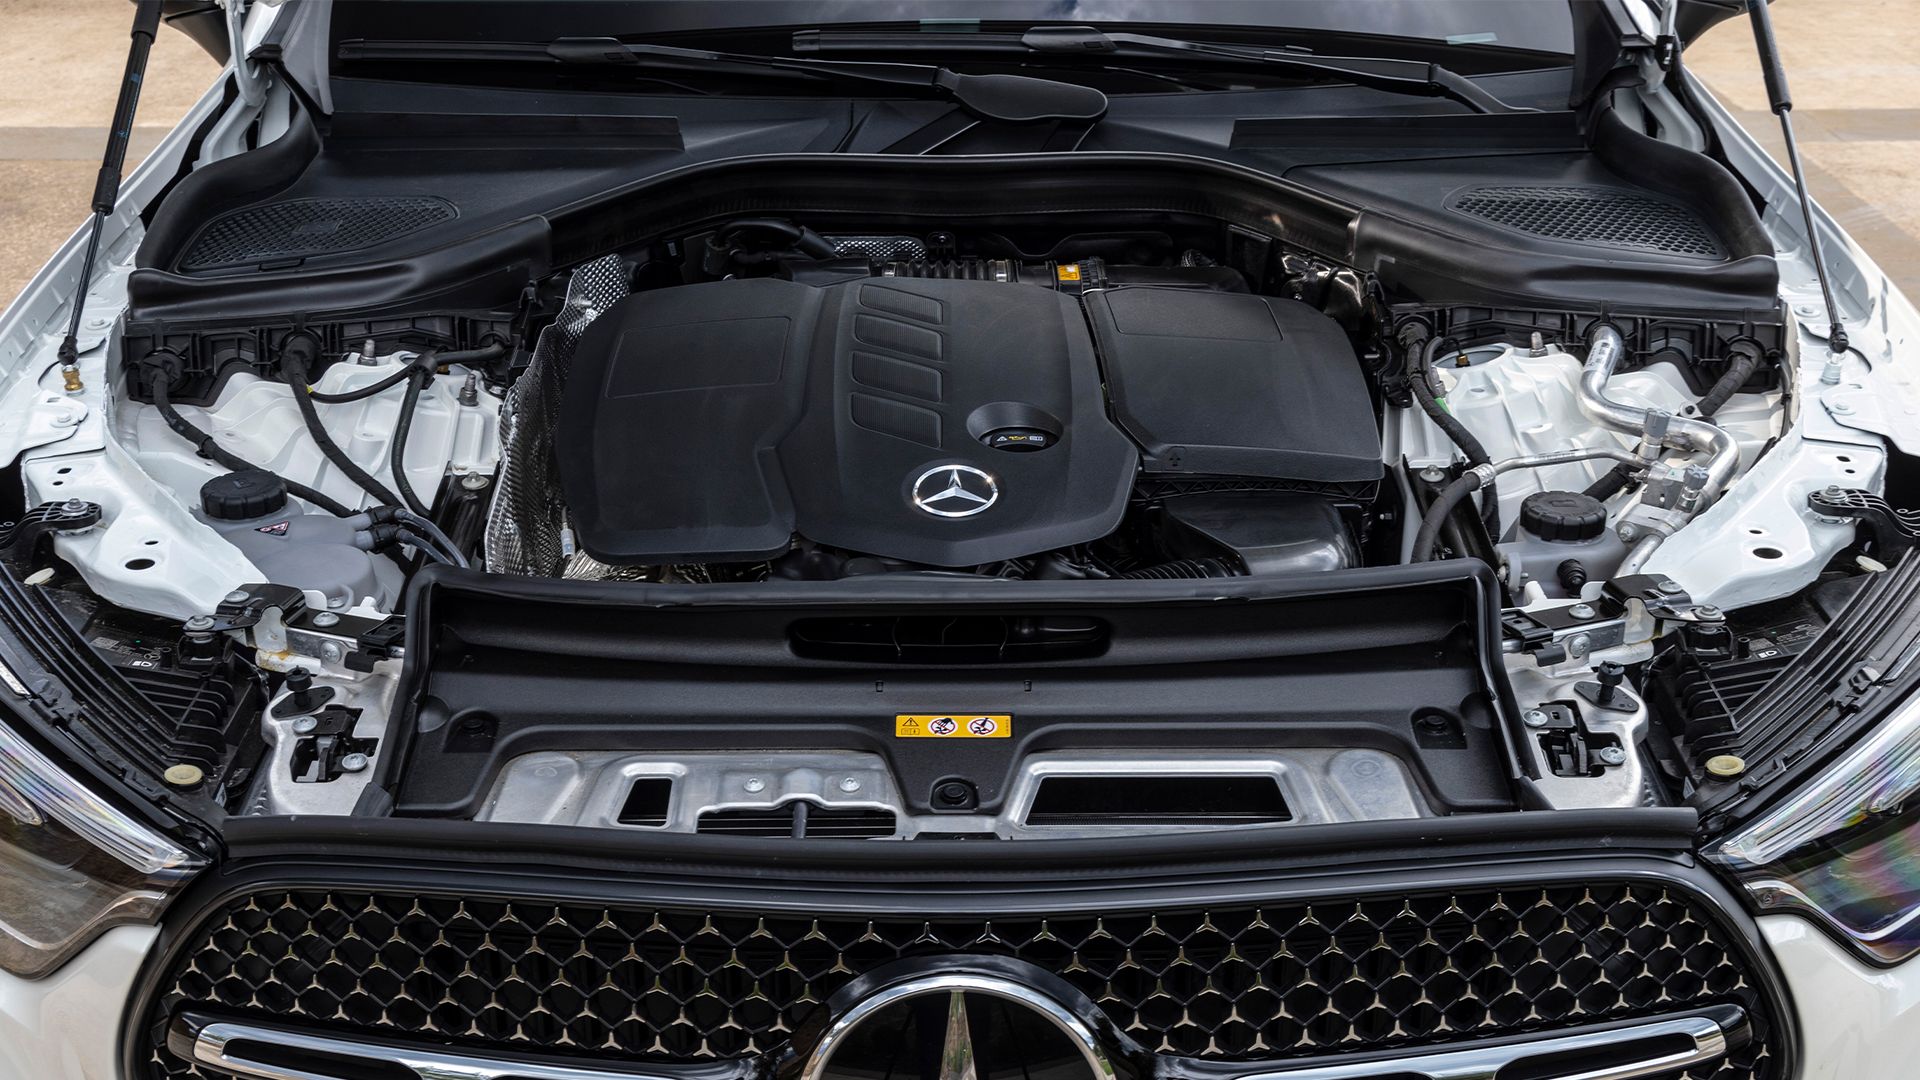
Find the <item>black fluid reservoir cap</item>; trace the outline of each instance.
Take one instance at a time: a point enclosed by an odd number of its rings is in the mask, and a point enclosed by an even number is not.
[[[265,470],[249,469],[214,477],[203,485],[200,495],[203,510],[207,517],[215,520],[238,521],[251,520],[277,512],[286,506],[288,499],[287,483],[280,477]]]
[[[1600,536],[1606,528],[1607,516],[1604,504],[1599,500],[1582,492],[1548,491],[1531,494],[1523,501],[1520,513],[1520,525],[1523,530],[1544,540],[1562,542],[1578,542],[1591,540]]]

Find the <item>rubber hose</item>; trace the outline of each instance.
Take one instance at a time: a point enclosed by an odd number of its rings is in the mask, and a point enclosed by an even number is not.
[[[1627,487],[1632,482],[1633,466],[1620,462],[1585,489],[1584,494],[1604,502]]]
[[[336,393],[329,393],[308,389],[308,396],[317,402],[331,404],[345,404],[370,398],[390,388],[411,377],[416,368],[412,363],[372,384],[353,390]]]
[[[1427,415],[1467,458],[1469,466],[1488,465],[1491,460],[1484,447],[1471,432],[1440,404],[1434,393],[1430,379],[1431,364],[1444,341],[1437,334],[1414,354],[1415,363],[1410,382],[1413,395]],[[1497,485],[1489,483],[1486,487],[1482,516],[1489,536],[1497,542],[1500,535]]]
[[[352,390],[335,393],[322,392],[309,389],[309,396],[317,402],[331,404],[345,404],[370,398],[407,380],[414,371],[452,364],[471,365],[490,362],[506,355],[508,348],[505,343],[496,341],[484,346],[470,350],[426,353],[414,358],[409,364],[372,384]]]
[[[1697,404],[1697,412],[1701,417],[1710,418],[1747,382],[1757,367],[1760,359],[1758,352],[1750,347],[1736,346],[1732,351],[1732,358],[1727,369]]]
[[[438,525],[425,516],[405,511],[400,511],[395,515],[398,520],[435,543],[458,565],[464,567],[468,565],[468,560],[457,545]]]
[[[1410,560],[1415,563],[1431,561],[1440,532],[1456,508],[1482,486],[1481,473],[1470,471],[1457,478],[1444,488],[1425,512],[1416,533]]]
[[[190,422],[171,404],[169,396],[169,376],[163,371],[156,371],[150,385],[154,404],[171,430],[195,446],[196,450],[214,462],[233,472],[252,470],[271,472],[245,460],[219,446],[211,435]],[[354,513],[349,508],[317,490],[279,475],[289,493],[333,515],[345,517]]]
[[[418,534],[409,529],[401,528],[395,534],[400,541],[412,547],[423,557],[445,565],[456,566],[464,564],[456,562],[448,555],[442,552],[434,545]]]
[[[423,519],[427,517],[429,509],[417,496],[406,476],[404,464],[406,447],[414,412],[425,384],[433,378],[431,369],[416,366],[408,369],[408,384],[401,406],[390,448],[389,464],[396,491],[404,502],[397,504],[407,508]]]
[[[400,505],[399,497],[361,467],[334,442],[325,430],[307,386],[308,364],[312,350],[311,342],[300,338],[283,347],[281,356],[284,378],[292,391],[306,427],[324,455],[369,495],[382,505]]]

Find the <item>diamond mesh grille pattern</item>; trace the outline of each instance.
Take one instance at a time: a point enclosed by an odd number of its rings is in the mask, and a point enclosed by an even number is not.
[[[180,263],[181,270],[190,272],[270,261],[356,251],[457,218],[457,209],[446,200],[429,197],[387,197],[346,199],[321,198],[292,200],[237,209],[216,217],[197,234]]]
[[[1522,232],[1553,239],[1677,255],[1718,258],[1724,254],[1714,235],[1691,211],[1680,205],[1640,194],[1604,189],[1568,187],[1481,187],[1459,194],[1449,203],[1454,210]]]
[[[857,974],[901,957],[969,952],[1015,956],[1068,978],[1149,1050],[1218,1059],[1286,1057],[1472,1039],[1737,1002],[1754,1017],[1756,1040],[1721,1066],[1661,1080],[1761,1080],[1773,1077],[1765,1002],[1725,933],[1686,894],[1655,885],[1594,883],[1122,914],[925,919],[785,916],[611,908],[589,904],[308,890],[259,893],[228,903],[178,957],[155,1020],[183,1006],[386,1037],[418,1033],[477,1045],[683,1061],[742,1056],[778,1047],[807,1013]],[[156,1047],[152,1077],[202,1076]]]

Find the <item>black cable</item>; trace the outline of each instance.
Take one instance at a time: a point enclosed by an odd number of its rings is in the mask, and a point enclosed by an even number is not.
[[[324,429],[308,387],[308,365],[315,352],[315,343],[308,336],[295,334],[283,345],[281,355],[283,377],[294,394],[295,400],[307,428],[324,455],[360,487],[382,505],[399,505],[401,500],[396,495],[360,466],[335,443]]]
[[[1474,492],[1481,489],[1483,481],[1480,472],[1469,471],[1452,481],[1426,510],[1417,530],[1409,562],[1419,563],[1432,560],[1439,534],[1455,509]]]
[[[169,394],[170,374],[162,364],[143,361],[151,369],[150,392],[154,404],[171,430],[195,446],[200,453],[230,471],[265,470],[218,445],[210,434],[197,427],[180,414],[170,401]],[[331,514],[344,517],[354,513],[347,507],[317,490],[284,477],[279,477],[291,494]]]
[[[417,496],[406,476],[405,453],[413,417],[423,388],[434,377],[430,368],[411,366],[407,369],[408,383],[390,447],[389,464],[395,487],[405,506],[424,519],[429,515],[429,509]]]
[[[1417,350],[1408,350],[1413,359],[1413,369],[1409,380],[1413,395],[1426,414],[1467,458],[1469,466],[1488,465],[1491,460],[1484,447],[1466,427],[1440,404],[1434,392],[1430,379],[1432,361],[1443,343],[1442,338],[1437,334]],[[1499,538],[1499,508],[1497,486],[1491,483],[1486,485],[1482,516],[1489,535],[1496,542]]]
[[[345,404],[367,399],[395,386],[407,379],[414,370],[435,368],[453,364],[474,365],[487,363],[505,356],[509,347],[503,342],[495,341],[476,349],[457,351],[430,351],[414,358],[409,364],[374,383],[356,389],[332,393],[308,389],[309,396],[317,402],[331,404]]]
[[[411,377],[418,368],[415,364],[409,364],[403,368],[372,384],[352,390],[335,393],[330,393],[307,389],[308,396],[317,402],[331,404],[345,404],[370,398],[394,386]]]

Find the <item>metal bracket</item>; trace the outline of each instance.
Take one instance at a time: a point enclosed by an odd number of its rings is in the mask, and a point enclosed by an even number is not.
[[[1866,490],[1830,487],[1807,494],[1807,505],[1812,512],[1823,520],[1836,521],[1855,520],[1866,524],[1872,532],[1882,561],[1890,562],[1920,541],[1920,512],[1899,509],[1886,500]]]
[[[47,554],[47,548],[55,534],[80,532],[97,525],[103,516],[100,504],[77,499],[68,500],[43,503],[24,513],[19,522],[0,525],[0,546],[10,547],[16,558],[36,563]]]

